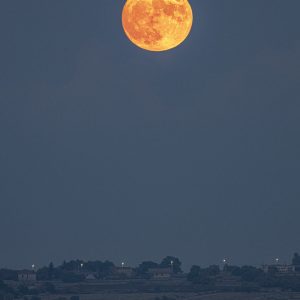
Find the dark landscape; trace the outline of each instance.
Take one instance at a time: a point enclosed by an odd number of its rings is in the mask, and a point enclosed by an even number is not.
[[[31,270],[18,270],[0,269],[0,300],[16,299],[31,300],[38,300],[47,299],[56,300],[131,299],[142,299],[165,300],[188,299],[274,299],[300,299],[300,254],[295,253],[290,264],[279,264],[278,258],[274,264],[262,266],[258,268],[253,266],[232,266],[223,261],[223,266],[214,265],[204,268],[194,265],[187,274],[182,271],[182,263],[177,257],[167,256],[159,263],[148,261],[143,262],[136,268],[129,267],[122,263],[119,267],[109,261],[90,261],[76,260],[65,262],[56,268],[51,262],[48,267],[37,268],[33,265]]]

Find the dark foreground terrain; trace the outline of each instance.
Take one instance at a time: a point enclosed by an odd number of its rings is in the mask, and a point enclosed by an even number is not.
[[[221,293],[139,293],[121,294],[117,293],[101,294],[88,294],[78,295],[80,298],[80,300],[288,300],[292,299],[296,300],[300,300],[300,293],[276,292],[245,293],[225,293],[219,292]],[[46,295],[40,298],[43,300],[60,300],[69,299],[69,295],[49,296]]]
[[[206,291],[200,288],[200,286],[192,284],[183,279],[173,279],[160,281],[154,280],[124,280],[100,281],[80,283],[69,283],[55,282],[55,293],[44,293],[36,295],[31,295],[23,296],[19,299],[32,300],[291,300],[300,300],[300,293],[285,291],[281,291],[278,289],[268,289],[256,291],[245,292],[227,290],[223,287]],[[40,283],[35,283],[36,289]]]

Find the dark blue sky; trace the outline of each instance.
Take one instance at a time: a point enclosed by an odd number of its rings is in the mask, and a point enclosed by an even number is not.
[[[300,187],[299,183],[300,161],[300,35],[300,0],[191,0],[195,19],[193,30],[187,41],[177,49],[163,53],[146,52],[132,45],[122,32],[121,13],[124,1],[118,0],[52,0],[0,0],[0,210],[0,267],[27,267],[34,263],[38,265],[74,258],[93,259],[110,259],[118,263],[124,261],[134,265],[145,259],[159,260],[166,255],[178,255],[187,267],[194,263],[202,265],[220,262],[224,256],[235,264],[270,262],[275,256],[287,260],[295,250],[300,251]]]

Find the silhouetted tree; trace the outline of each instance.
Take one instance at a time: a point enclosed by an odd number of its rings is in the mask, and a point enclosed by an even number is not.
[[[216,277],[220,272],[219,266],[217,266],[213,265],[207,268],[201,268],[198,266],[193,265],[187,277],[188,280],[194,283],[199,284],[206,286],[213,286],[215,283]]]
[[[295,253],[292,260],[292,264],[296,266],[300,266],[300,255],[297,253]]]
[[[51,261],[48,268],[48,279],[51,280],[53,279],[54,275],[54,265]]]
[[[263,275],[263,271],[262,270],[252,266],[243,266],[241,269],[241,279],[245,281],[251,281],[249,282],[258,281],[261,276]]]
[[[97,276],[100,278],[105,278],[109,276],[113,273],[113,270],[115,266],[113,262],[107,260],[107,261],[101,263],[98,268],[97,271]]]
[[[241,268],[237,266],[229,265],[225,265],[223,271],[228,273],[234,276],[240,276],[241,274]]]
[[[210,276],[215,276],[219,274],[220,272],[220,267],[217,265],[213,265],[209,266],[206,270],[207,275]]]
[[[201,270],[200,266],[195,265],[194,264],[191,268],[190,272],[188,274],[187,279],[190,281],[194,282],[199,277]]]
[[[78,271],[80,270],[81,266],[81,264],[84,264],[84,261],[80,260],[72,260],[68,262],[64,261],[62,265],[63,266],[60,266],[61,269],[65,271],[79,272]]]
[[[182,273],[181,266],[181,261],[176,257],[170,256],[166,256],[162,261],[160,265],[162,267],[172,267],[172,269],[175,274],[180,273]]]
[[[151,261],[144,261],[146,262],[142,262],[138,267],[137,270],[137,274],[143,276],[147,275],[148,273],[149,269],[154,268],[160,267],[158,266],[160,265],[156,263]]]
[[[17,280],[18,276],[16,271],[15,270],[5,269],[0,269],[0,280]]]

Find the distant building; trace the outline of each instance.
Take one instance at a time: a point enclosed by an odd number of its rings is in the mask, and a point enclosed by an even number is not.
[[[114,270],[115,275],[120,276],[124,276],[129,278],[134,276],[134,269],[130,267],[116,267]]]
[[[88,273],[85,275],[85,279],[88,281],[92,281],[97,280],[96,275],[93,273]]]
[[[167,279],[171,277],[173,273],[172,268],[150,268],[148,272],[153,279]]]
[[[30,270],[23,270],[18,272],[18,280],[21,281],[36,281],[36,273],[34,271]]]
[[[296,272],[296,266],[292,265],[283,264],[285,265],[278,264],[274,264],[276,265],[264,265],[263,264],[262,269],[265,273],[274,272],[274,271],[280,274],[292,274]]]

